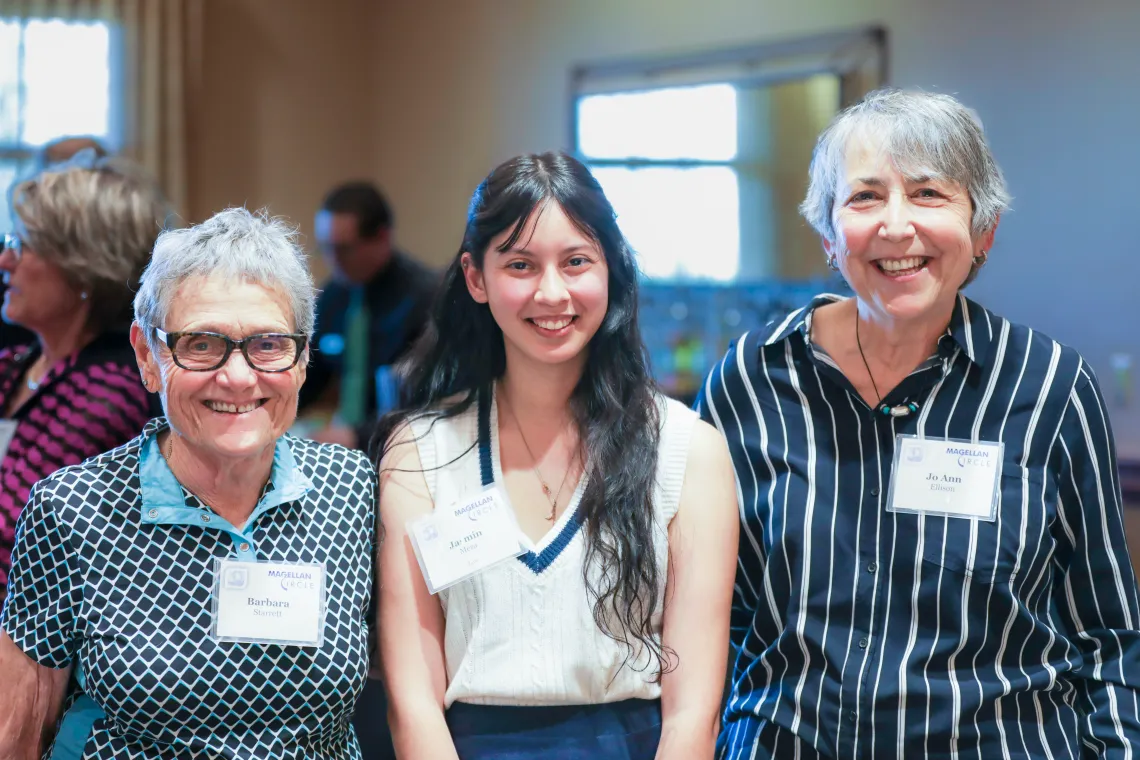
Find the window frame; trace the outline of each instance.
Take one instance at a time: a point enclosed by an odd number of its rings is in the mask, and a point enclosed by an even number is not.
[[[94,14],[61,14],[37,13],[19,15],[0,13],[0,23],[18,24],[21,28],[17,68],[17,123],[22,130],[27,84],[24,70],[25,62],[24,48],[26,28],[29,23],[40,21],[60,21],[67,23],[102,24],[108,29],[108,121],[106,134],[98,135],[63,133],[52,139],[90,136],[99,140],[113,153],[122,148],[126,113],[126,103],[124,85],[125,42],[121,26],[113,21]],[[15,166],[17,181],[35,167],[35,162],[41,146],[22,139],[10,140],[0,139],[0,166]],[[11,219],[4,218],[0,220],[0,233],[10,227]],[[0,192],[8,193],[9,188],[2,187]]]
[[[685,169],[705,167],[726,167],[735,172],[739,184],[746,173],[761,176],[771,173],[770,167],[747,156],[727,160],[626,158],[592,158],[584,154],[580,141],[579,105],[583,98],[595,95],[640,92],[669,88],[723,83],[738,86],[769,86],[825,74],[835,75],[839,82],[839,100],[837,110],[854,102],[870,90],[888,82],[888,49],[886,27],[870,26],[857,29],[825,33],[796,39],[766,42],[730,48],[583,64],[572,67],[569,85],[569,144],[574,155],[590,168],[651,168]],[[746,268],[741,260],[740,269]]]

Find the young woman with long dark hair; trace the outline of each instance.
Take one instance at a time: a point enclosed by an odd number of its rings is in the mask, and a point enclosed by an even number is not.
[[[428,332],[410,363],[406,388],[411,408],[388,419],[381,459],[380,639],[394,742],[400,758],[712,758],[723,685],[738,528],[733,475],[723,437],[688,409],[656,392],[637,325],[637,265],[598,183],[581,163],[561,153],[517,157],[496,168],[474,192],[462,245],[445,277]],[[432,596],[422,573],[406,526],[434,509],[469,498],[496,486],[513,513],[525,554],[484,570]]]

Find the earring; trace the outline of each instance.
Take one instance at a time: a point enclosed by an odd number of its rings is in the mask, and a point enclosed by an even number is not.
[[[81,291],[80,295],[80,299],[84,301],[88,300],[89,294],[85,291]]]
[[[972,257],[972,261],[975,266],[980,268],[982,266],[987,262],[988,258],[988,254],[986,250],[981,249],[979,255]]]
[[[833,271],[838,271],[837,259],[835,254],[830,254],[827,260],[827,267]]]

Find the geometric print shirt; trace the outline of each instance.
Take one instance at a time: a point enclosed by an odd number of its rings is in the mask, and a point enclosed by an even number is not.
[[[17,646],[44,667],[74,667],[85,694],[103,711],[84,742],[82,760],[249,760],[265,758],[358,760],[361,753],[349,720],[368,671],[368,614],[372,582],[376,480],[372,465],[360,452],[285,436],[277,441],[269,485],[243,527],[232,526],[180,486],[160,453],[156,436],[169,426],[162,417],[148,423],[139,437],[110,452],[62,469],[37,485],[20,520],[7,599],[0,624]],[[326,572],[326,618],[320,647],[214,641],[211,632],[215,558],[322,564]]]
[[[942,760],[1140,758],[1140,602],[1126,543],[1114,446],[1104,401],[1091,370],[1078,353],[1027,327],[1009,322],[960,295],[935,355],[886,394],[884,405],[915,404],[913,412],[896,418],[866,404],[833,360],[811,340],[812,314],[837,297],[823,294],[782,321],[741,337],[709,376],[699,401],[701,415],[724,433],[734,462],[742,522],[731,637],[736,655],[718,756],[723,760],[845,758]],[[993,521],[888,510],[898,436],[1004,444]]]

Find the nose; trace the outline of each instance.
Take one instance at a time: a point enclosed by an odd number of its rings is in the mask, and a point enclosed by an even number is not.
[[[914,236],[915,232],[912,222],[910,204],[898,193],[891,193],[887,201],[884,220],[878,231],[880,237],[891,242],[900,242]]]
[[[232,388],[247,388],[255,384],[257,380],[257,372],[250,365],[240,350],[235,349],[222,367],[217,370],[217,379],[220,384]]]
[[[6,247],[0,247],[0,271],[10,273],[14,271],[17,261],[16,256],[14,251]]]
[[[555,305],[564,303],[569,299],[569,294],[562,276],[556,265],[551,265],[544,269],[538,288],[535,294],[535,301],[547,305]]]

